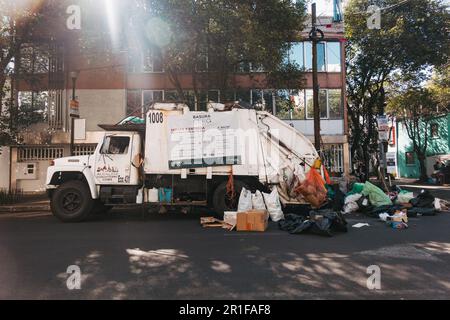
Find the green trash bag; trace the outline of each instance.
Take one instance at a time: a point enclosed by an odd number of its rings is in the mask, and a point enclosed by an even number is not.
[[[351,190],[345,195],[349,196],[348,195],[358,194],[362,193],[362,192],[364,185],[363,183],[359,183],[355,182],[353,185]]]
[[[392,203],[388,195],[387,195],[378,187],[368,181],[366,181],[363,188],[362,193],[364,196],[368,196],[370,201],[373,206],[377,207],[387,205],[392,205]]]

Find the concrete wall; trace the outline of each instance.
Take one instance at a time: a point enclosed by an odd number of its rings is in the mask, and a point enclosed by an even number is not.
[[[339,119],[337,120],[320,120],[321,135],[344,135],[344,119]],[[314,120],[294,120],[285,122],[292,123],[297,130],[308,136],[314,136]]]
[[[50,164],[50,160],[32,160],[26,161],[22,164],[29,163],[37,163],[37,172],[36,179],[20,179],[20,172],[19,172],[21,165],[17,160],[18,157],[17,152],[17,148],[11,148],[11,157],[12,163],[11,170],[12,184],[12,188],[22,189],[26,193],[40,193],[45,191],[45,182],[46,178],[47,170]],[[64,154],[66,157],[69,153],[69,146],[64,146]]]
[[[37,193],[45,191],[45,186],[46,174],[48,166],[50,161],[45,160],[39,161],[31,160],[30,163],[37,163],[37,174],[36,179],[28,180],[17,180],[17,188],[22,189],[26,193]],[[15,167],[16,173],[17,173],[18,168],[17,164]]]
[[[2,146],[0,152],[0,189],[9,189],[9,183],[10,157],[10,148],[8,147]]]
[[[80,118],[86,119],[86,131],[98,131],[100,128],[96,125],[101,124],[112,124],[116,123],[125,117],[126,95],[126,89],[80,89],[75,91],[79,104]]]

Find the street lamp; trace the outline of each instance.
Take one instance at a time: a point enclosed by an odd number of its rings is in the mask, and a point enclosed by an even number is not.
[[[70,102],[70,107],[71,129],[70,144],[70,155],[74,157],[74,132],[75,118],[79,118],[78,109],[78,102],[76,101],[75,90],[76,86],[76,82],[78,75],[79,71],[71,71],[69,75],[72,80],[72,98]]]

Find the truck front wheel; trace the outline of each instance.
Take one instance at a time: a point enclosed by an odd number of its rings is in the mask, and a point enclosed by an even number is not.
[[[212,200],[214,209],[218,218],[222,219],[223,217],[224,211],[233,211],[237,210],[238,202],[239,198],[242,188],[247,188],[247,185],[243,182],[239,180],[235,179],[234,182],[234,187],[235,193],[232,199],[227,193],[227,180],[218,185],[213,194]]]
[[[91,196],[90,191],[87,185],[81,181],[75,181],[77,180],[64,183],[57,188],[53,193],[51,201],[51,205],[52,213],[59,219],[64,222],[79,222],[87,219],[94,208],[94,201]]]

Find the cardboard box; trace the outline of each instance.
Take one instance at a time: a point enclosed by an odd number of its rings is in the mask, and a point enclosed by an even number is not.
[[[230,224],[232,226],[236,226],[237,216],[237,212],[235,211],[225,211],[224,214],[224,222]]]
[[[251,210],[244,212],[237,212],[237,222],[236,227],[237,231],[258,231],[262,232],[266,230],[268,226],[268,220],[269,216],[267,210]]]

